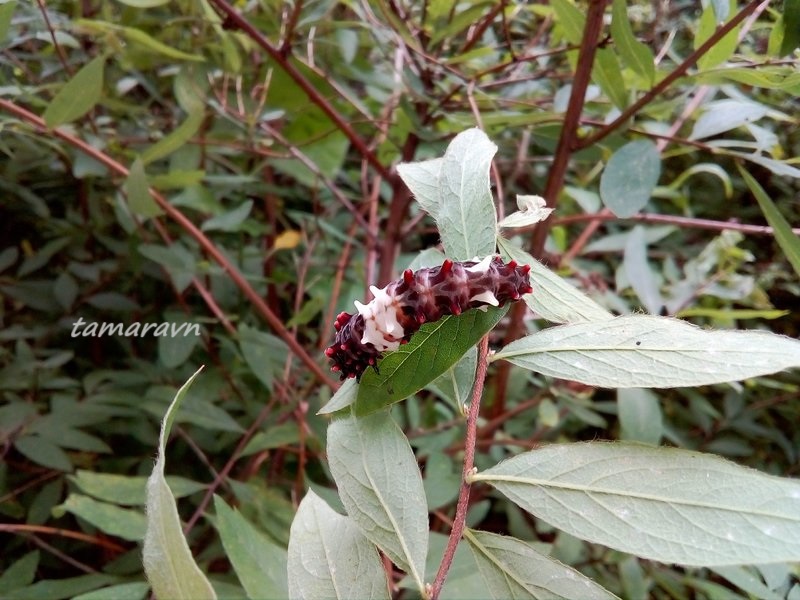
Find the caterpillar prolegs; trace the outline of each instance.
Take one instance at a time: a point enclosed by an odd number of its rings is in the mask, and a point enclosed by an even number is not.
[[[410,339],[423,323],[436,321],[449,314],[458,315],[469,309],[485,306],[503,306],[506,302],[518,300],[523,294],[531,292],[529,265],[519,265],[515,262],[504,263],[500,257],[491,255],[481,260],[458,262],[446,259],[441,266],[415,271],[406,270],[401,278],[388,284],[382,289],[370,286],[374,299],[365,305],[356,301],[357,314],[339,313],[334,324],[336,334],[334,343],[324,352],[333,362],[332,370],[340,372],[340,379],[355,377],[359,379],[368,366],[375,366],[383,352],[395,349]]]

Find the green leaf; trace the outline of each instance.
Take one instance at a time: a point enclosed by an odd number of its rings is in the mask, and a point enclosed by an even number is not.
[[[140,254],[162,266],[171,277],[178,292],[184,291],[191,283],[196,273],[197,261],[192,253],[178,240],[167,246],[163,246],[155,244],[141,244],[136,248]]]
[[[147,218],[163,214],[162,210],[151,196],[149,190],[149,184],[145,172],[144,165],[139,157],[132,164],[130,168],[129,173],[124,185],[124,189],[128,199],[128,203],[132,212],[140,216]]]
[[[158,339],[158,356],[161,363],[169,369],[174,369],[184,364],[189,358],[195,348],[201,340],[199,325],[193,323],[185,313],[170,312],[165,314],[165,323],[169,323],[170,331],[168,335],[161,335]]]
[[[146,528],[144,515],[139,511],[124,508],[103,502],[98,501],[83,495],[73,493],[68,496],[65,502],[53,509],[53,514],[59,516],[69,512],[85,520],[107,534],[131,541],[141,541],[144,537]]]
[[[573,536],[652,560],[696,566],[715,566],[800,560],[800,482],[774,477],[741,467],[715,456],[683,450],[597,442],[551,446],[518,455],[476,475],[472,479],[490,484],[526,511]]]
[[[743,168],[737,165],[741,174],[757,201],[768,222],[773,229],[775,238],[792,266],[796,274],[800,275],[800,238],[794,234],[790,225],[757,181]]]
[[[160,54],[169,59],[200,62],[204,62],[205,58],[197,54],[191,54],[180,51],[165,44],[141,30],[130,27],[123,27],[113,26],[122,32],[129,42],[139,45],[155,53]]]
[[[463,355],[459,361],[426,387],[435,391],[442,397],[448,399],[454,407],[462,406],[467,402],[475,380],[477,361],[477,348],[473,346]]]
[[[647,244],[645,238],[645,230],[642,226],[636,225],[629,234],[624,253],[623,263],[625,275],[629,284],[636,293],[648,313],[656,315],[660,314],[664,304],[664,300],[660,292],[658,283],[652,269],[647,261]]]
[[[326,414],[330,414],[342,409],[356,402],[359,389],[359,385],[354,378],[349,378],[344,381],[333,396],[317,413],[319,415]]]
[[[492,598],[501,599],[513,598],[525,599],[578,598],[583,600],[602,599],[611,600],[617,597],[581,573],[557,561],[538,552],[528,544],[512,537],[485,532],[467,529],[464,536],[475,559],[479,570],[492,594]]]
[[[191,138],[200,128],[206,115],[201,109],[188,114],[187,118],[176,128],[170,133],[151,146],[141,154],[140,158],[143,164],[146,165],[171,154],[186,144]]]
[[[12,564],[8,566],[0,576],[0,594],[5,594],[15,589],[30,585],[34,580],[39,563],[40,555],[38,549],[25,554],[24,556]]]
[[[533,312],[546,320],[557,323],[570,323],[600,321],[612,319],[613,315],[569,283],[545,267],[526,252],[509,241],[498,237],[498,245],[504,258],[514,260],[521,264],[531,265],[530,278],[534,289],[533,293],[524,295],[523,299]]]
[[[709,103],[705,105],[702,115],[697,119],[689,136],[690,140],[698,140],[714,136],[724,132],[733,130],[743,125],[757,121],[765,116],[768,112],[767,106],[751,101],[728,99]]]
[[[800,45],[800,0],[784,0],[783,9],[783,14],[784,34],[780,52],[782,56],[789,55],[797,49]]]
[[[480,129],[469,129],[457,135],[448,146],[441,167],[439,186],[441,201],[437,221],[446,255],[455,260],[469,260],[476,257],[482,257],[495,252],[497,223],[495,209],[489,185],[489,174],[492,158],[498,149]]]
[[[3,4],[0,4],[0,43],[6,40],[17,2],[15,0],[11,0]]]
[[[385,574],[375,547],[361,532],[351,519],[338,514],[313,492],[309,490],[299,506],[291,527],[288,562],[289,598],[301,598],[312,600],[371,598],[389,598]]]
[[[195,562],[183,533],[174,497],[164,476],[166,442],[177,412],[193,381],[200,374],[199,369],[178,391],[164,418],[159,439],[158,456],[155,466],[147,484],[147,525],[142,553],[145,572],[156,596],[160,598],[172,598],[178,600],[191,600],[217,597],[213,589]]]
[[[41,580],[27,587],[15,590],[4,596],[2,600],[61,600],[72,599],[80,594],[118,582],[119,578],[109,575],[97,573],[62,579]]]
[[[145,582],[132,582],[113,585],[75,596],[72,600],[107,600],[111,598],[115,600],[144,600],[147,596],[149,585]]]
[[[497,324],[509,308],[505,308],[472,309],[459,316],[448,316],[436,322],[423,325],[412,337],[410,342],[387,354],[378,364],[379,374],[370,369],[365,372],[358,387],[358,398],[355,407],[358,414],[366,415],[402,400],[422,389],[453,366],[463,355]]]
[[[592,71],[592,78],[598,85],[602,89],[604,93],[618,109],[622,110],[628,105],[628,95],[617,56],[611,49],[605,48],[601,48],[596,51],[595,62]]]
[[[62,87],[49,104],[44,113],[43,118],[48,128],[52,129],[66,123],[72,122],[89,112],[99,101],[102,95],[105,56],[101,54],[83,67]]]
[[[442,157],[429,160],[411,163],[403,163],[397,166],[398,173],[422,208],[438,221],[442,198],[441,189],[439,184],[442,166],[445,161]]]
[[[626,0],[614,0],[612,10],[611,34],[622,59],[626,65],[648,82],[652,87],[655,77],[655,66],[653,54],[649,47],[637,40],[630,25],[628,18],[627,4]]]
[[[146,501],[146,486],[147,478],[143,476],[128,476],[106,473],[100,473],[78,469],[75,474],[68,476],[69,480],[85,493],[104,501],[116,504],[129,505],[144,505]],[[206,485],[179,476],[168,476],[167,481],[176,498],[181,498],[205,489]]]
[[[602,174],[600,184],[600,192],[604,205],[612,211],[617,217],[626,218],[634,215],[646,205],[659,179],[661,167],[661,158],[656,145],[647,140],[638,140],[626,144],[616,151],[609,160]]]
[[[521,367],[550,376],[600,387],[673,387],[705,385],[746,379],[800,366],[800,341],[763,331],[704,330],[683,321],[662,317],[632,315],[599,322],[572,324],[549,328],[511,343],[493,356],[491,360],[505,359]]]
[[[424,588],[424,571],[428,540],[428,510],[422,479],[416,460],[406,437],[386,411],[362,418],[351,416],[334,420],[328,428],[327,450],[330,468],[342,501],[349,516],[368,538],[374,543],[397,565],[411,576],[421,592]]]
[[[617,390],[617,411],[621,428],[620,439],[627,441],[633,441],[653,445],[659,444],[663,433],[663,416],[657,397],[649,390],[638,388],[629,388]]]
[[[14,446],[20,453],[35,463],[46,467],[62,471],[69,472],[73,470],[73,466],[71,461],[65,452],[57,445],[38,435],[27,435],[14,439]]]
[[[562,27],[565,33],[565,37],[570,44],[577,45],[581,43],[585,26],[585,15],[573,4],[567,0],[551,0],[550,4],[553,8],[555,12],[557,21]]]
[[[738,45],[738,38],[741,25],[734,28],[714,44],[707,53],[700,57],[697,63],[698,70],[703,71],[717,66],[725,62],[732,56]],[[703,11],[694,41],[694,49],[699,48],[716,30],[722,19],[718,19],[711,2]]]
[[[232,509],[221,499],[215,495],[214,504],[217,517],[216,525],[227,556],[249,598],[287,598],[287,551],[270,540],[245,519],[240,513]]]
[[[213,231],[215,230],[229,232],[235,232],[239,230],[241,225],[251,212],[253,205],[253,200],[247,200],[235,209],[210,218],[203,223],[201,227],[201,231]]]
[[[170,0],[116,0],[122,4],[136,8],[151,8],[167,4]]]
[[[283,364],[290,353],[284,341],[275,336],[241,324],[238,330],[240,347],[245,360],[253,373],[264,385],[267,389],[271,389],[274,375]]]

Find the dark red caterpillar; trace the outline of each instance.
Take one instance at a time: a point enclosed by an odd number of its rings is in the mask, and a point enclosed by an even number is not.
[[[407,342],[423,323],[436,321],[448,314],[458,315],[469,309],[490,305],[501,306],[507,302],[517,300],[524,294],[532,291],[529,275],[530,265],[518,265],[513,260],[506,265],[500,257],[490,255],[480,261],[455,262],[448,259],[439,267],[425,268],[416,271],[406,270],[401,279],[391,282],[382,289],[370,286],[374,299],[367,305],[355,302],[358,313],[354,315],[343,312],[337,316],[334,326],[337,331],[334,343],[324,352],[334,363],[332,370],[340,372],[341,378],[360,377],[368,366],[375,366],[383,352],[396,349],[401,344]]]

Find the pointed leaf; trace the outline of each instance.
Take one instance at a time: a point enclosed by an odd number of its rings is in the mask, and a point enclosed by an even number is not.
[[[472,309],[456,317],[451,315],[432,323],[425,324],[412,337],[410,342],[387,354],[378,364],[379,374],[369,368],[364,374],[358,387],[357,413],[361,415],[369,414],[404,399],[422,389],[457,363],[465,353],[499,322],[509,309],[505,308]]]
[[[480,129],[469,129],[457,135],[448,147],[442,162],[439,184],[442,199],[437,220],[446,256],[456,260],[467,260],[495,253],[496,215],[489,184],[489,174],[492,158],[497,151],[496,147]]]
[[[397,169],[400,176],[422,208],[434,218],[438,219],[439,210],[441,203],[441,195],[439,187],[439,179],[443,162],[442,157],[413,163],[405,163],[398,165]]]
[[[706,105],[702,114],[696,121],[688,139],[697,140],[714,136],[737,128],[743,125],[757,121],[767,115],[768,109],[765,105],[750,101],[728,99],[712,102]]]
[[[424,571],[428,540],[428,510],[422,479],[415,457],[406,437],[386,411],[366,417],[358,418],[351,416],[334,420],[328,428],[327,452],[332,475],[337,485],[342,502],[349,516],[369,539],[374,543],[397,565],[411,575],[419,590],[424,590]]]
[[[361,532],[352,520],[337,513],[310,489],[300,505],[291,526],[288,561],[289,597],[316,600],[363,598],[389,598],[385,574],[375,547]]]
[[[141,511],[129,509],[98,501],[83,495],[72,493],[63,504],[53,508],[54,515],[63,515],[66,511],[80,517],[107,534],[131,541],[138,541],[143,539],[145,532],[145,518]]]
[[[653,54],[649,47],[637,40],[630,25],[628,18],[627,4],[626,0],[614,0],[612,10],[611,35],[622,59],[626,65],[652,85],[655,77],[655,66]]]
[[[761,209],[774,232],[774,236],[796,273],[800,276],[800,238],[794,234],[790,225],[757,181],[745,170],[739,165],[739,170],[749,188],[758,202]]]
[[[141,159],[137,158],[131,166],[124,187],[127,197],[129,206],[132,212],[143,217],[150,217],[162,214],[162,210],[150,194],[149,187],[144,167]]]
[[[658,181],[661,168],[661,159],[656,145],[647,140],[637,140],[624,145],[613,154],[601,176],[600,191],[603,202],[617,217],[626,218],[634,215],[646,205]]]
[[[572,324],[550,328],[513,342],[491,357],[492,360],[506,359],[517,365],[546,375],[600,387],[673,387],[706,385],[750,378],[800,366],[800,341],[763,331],[703,330],[689,323],[672,318],[632,315],[601,322]]]
[[[623,263],[627,280],[641,301],[645,309],[651,314],[659,315],[664,305],[664,301],[662,297],[655,277],[647,259],[647,246],[644,228],[637,224],[630,233],[625,248]]]
[[[545,267],[526,252],[506,239],[498,238],[498,245],[504,258],[514,260],[521,264],[531,265],[530,277],[534,292],[523,296],[524,300],[534,313],[549,321],[557,323],[571,323],[596,321],[612,319],[613,315],[569,283]]]
[[[467,529],[464,534],[480,571],[493,597],[500,600],[508,598],[523,599],[537,599],[580,598],[584,600],[598,599],[611,600],[617,597],[577,571],[559,562],[536,551],[528,544],[515,538],[491,533]]]
[[[618,109],[622,110],[628,105],[628,96],[625,84],[625,80],[622,76],[620,65],[616,55],[613,51],[607,48],[601,48],[596,51],[595,63],[592,70],[592,78],[603,91],[606,96]]]
[[[217,517],[216,525],[227,556],[249,598],[288,598],[287,574],[287,551],[273,542],[251,524],[238,512],[229,507],[224,501],[215,495],[214,504]]]
[[[334,395],[316,414],[330,414],[347,407],[356,402],[359,387],[355,379],[350,378],[344,381]]]
[[[174,497],[164,476],[166,442],[178,409],[194,379],[200,374],[200,368],[178,391],[163,420],[159,441],[157,461],[147,484],[147,526],[142,553],[145,572],[156,597],[186,600],[217,598],[214,590],[195,562],[183,533]]]
[[[203,110],[200,109],[190,113],[184,121],[174,130],[144,151],[141,156],[141,160],[145,165],[169,155],[185,145],[199,129],[205,117]]]
[[[574,536],[653,560],[698,566],[711,566],[800,560],[800,482],[766,475],[713,456],[678,449],[652,448],[628,444],[583,443],[564,445],[555,445],[518,455],[474,476],[473,480],[489,483],[525,510]]]
[[[51,129],[73,121],[88,113],[99,101],[102,95],[104,65],[106,57],[102,55],[97,57],[80,69],[58,92],[48,106],[43,115],[46,125]]]

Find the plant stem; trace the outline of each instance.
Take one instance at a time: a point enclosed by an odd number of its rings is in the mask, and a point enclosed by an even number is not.
[[[457,502],[455,516],[446,548],[436,576],[432,585],[429,596],[430,600],[437,600],[453,560],[459,542],[461,538],[465,527],[467,511],[469,507],[470,485],[466,480],[473,470],[477,431],[477,422],[488,365],[488,335],[482,338],[478,348],[478,358],[475,383],[472,392],[466,424],[466,432],[462,481]]]

